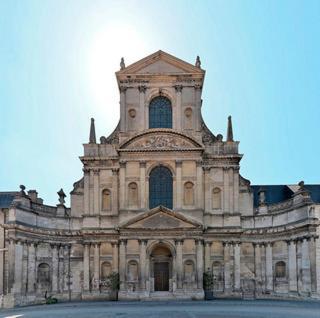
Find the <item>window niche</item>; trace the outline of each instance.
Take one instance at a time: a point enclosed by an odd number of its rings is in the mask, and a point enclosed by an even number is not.
[[[129,207],[137,207],[138,205],[138,187],[136,183],[134,182],[130,182],[128,186],[128,201]]]
[[[50,266],[46,263],[40,263],[38,267],[38,275],[37,280],[39,285],[39,289],[42,290],[47,290],[49,291],[51,286],[50,271]]]
[[[128,281],[133,282],[138,281],[139,277],[138,272],[138,265],[137,261],[132,260],[128,262]]]
[[[192,124],[193,116],[193,112],[191,108],[189,107],[187,108],[186,108],[184,112],[185,118],[185,129],[192,129],[193,127],[192,128],[193,124],[192,126],[193,122]]]
[[[104,189],[102,192],[102,210],[105,211],[110,211],[111,209],[111,191],[108,189]]]
[[[184,185],[184,205],[189,206],[195,205],[194,204],[194,184],[191,182],[186,182]]]
[[[286,263],[284,261],[280,261],[275,264],[275,277],[278,279],[285,279],[286,277]]]
[[[107,279],[107,277],[111,274],[112,270],[111,264],[108,262],[103,262],[101,265],[101,279],[103,280]]]
[[[217,187],[215,187],[212,191],[212,209],[214,210],[218,210],[222,208],[222,196],[221,189]]]

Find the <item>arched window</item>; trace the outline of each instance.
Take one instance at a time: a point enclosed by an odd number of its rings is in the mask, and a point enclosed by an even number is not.
[[[102,280],[107,279],[107,278],[111,273],[112,269],[111,271],[111,264],[108,262],[103,262],[101,265],[101,278]]]
[[[222,202],[221,195],[221,189],[219,188],[214,188],[212,191],[212,209],[221,209],[221,200]]]
[[[286,276],[286,263],[284,261],[280,261],[275,264],[275,274],[276,278],[285,278]]]
[[[129,207],[137,207],[138,205],[138,187],[136,183],[135,182],[131,182],[128,186],[128,197]]]
[[[160,96],[153,98],[149,105],[149,128],[172,128],[172,109],[170,100],[168,98],[161,96]]]
[[[107,189],[104,189],[102,192],[102,210],[111,210],[111,191]]]
[[[172,210],[173,204],[173,182],[172,175],[171,171],[167,168],[163,166],[160,166],[153,169],[150,174],[149,181],[149,209],[162,205]]]
[[[186,182],[184,185],[184,204],[187,205],[194,205],[194,186],[192,182]]]

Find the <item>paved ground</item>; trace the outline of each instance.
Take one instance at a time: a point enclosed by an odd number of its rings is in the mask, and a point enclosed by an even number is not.
[[[4,310],[0,310],[0,318],[57,318],[108,318],[112,317],[121,318],[139,318],[143,317],[154,318],[162,317],[169,318],[236,318],[293,318],[320,318],[320,301],[276,301],[264,300],[252,301],[230,300],[215,300],[213,301],[165,302],[92,302],[64,303],[52,305],[33,306],[16,309]]]

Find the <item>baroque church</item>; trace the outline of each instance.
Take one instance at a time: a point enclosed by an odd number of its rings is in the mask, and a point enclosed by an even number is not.
[[[1,306],[8,307],[43,302],[45,296],[52,296],[60,300],[110,299],[111,289],[105,282],[111,273],[119,273],[118,299],[123,300],[174,299],[204,299],[203,274],[210,273],[213,280],[212,289],[216,297],[240,297],[248,293],[258,298],[275,297],[320,297],[320,185],[307,185],[302,181],[296,185],[253,185],[239,173],[242,156],[238,151],[239,142],[234,140],[231,117],[227,118],[227,136],[214,135],[206,125],[201,114],[202,101],[201,97],[205,74],[198,56],[194,66],[160,50],[128,66],[121,60],[120,69],[116,74],[120,97],[120,122],[109,136],[96,138],[94,120],[91,120],[89,142],[84,145],[84,152],[80,159],[83,164],[83,177],[74,184],[70,194],[71,208],[65,206],[65,194],[62,189],[58,192],[59,202],[56,206],[45,205],[35,189],[27,191],[21,184],[19,191],[0,192],[0,284]]]

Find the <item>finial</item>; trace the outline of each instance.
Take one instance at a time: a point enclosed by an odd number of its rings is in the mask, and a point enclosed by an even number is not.
[[[196,61],[195,65],[197,68],[201,68],[201,61],[199,56],[196,57]]]
[[[94,118],[91,118],[90,132],[89,139],[89,143],[91,144],[95,144],[96,142],[95,126],[94,122]]]
[[[227,136],[227,141],[232,142],[233,142],[233,134],[232,121],[231,116],[228,116],[228,121]]]
[[[57,192],[57,193],[59,197],[59,201],[60,205],[64,205],[65,201],[66,194],[64,192],[62,188]]]
[[[120,69],[123,70],[125,68],[125,64],[123,56],[121,59],[120,65]]]

